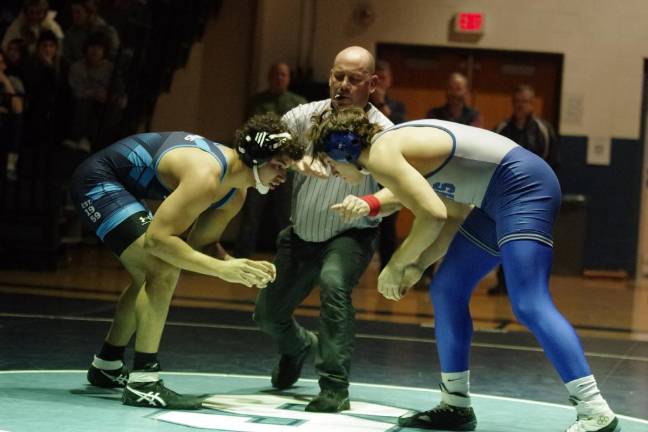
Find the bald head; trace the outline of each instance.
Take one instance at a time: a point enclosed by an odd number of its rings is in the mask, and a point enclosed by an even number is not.
[[[365,107],[368,102],[370,94],[375,90],[378,79],[374,72],[375,70],[375,61],[373,55],[367,50],[358,46],[352,46],[344,49],[336,55],[329,77],[330,96],[335,107],[345,107],[350,106]]]
[[[337,54],[334,61],[334,66],[339,63],[353,63],[367,72],[372,75],[375,71],[375,60],[372,54],[364,48],[359,46],[352,46],[344,49]]]

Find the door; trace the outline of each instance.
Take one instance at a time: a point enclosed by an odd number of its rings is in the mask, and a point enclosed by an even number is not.
[[[403,101],[407,108],[408,120],[424,118],[430,107],[444,105],[446,84],[449,75],[454,72],[460,72],[467,77],[472,89],[472,104],[482,112],[485,127],[490,129],[511,115],[511,94],[518,84],[528,84],[534,87],[536,92],[536,114],[552,123],[557,129],[559,116],[559,102],[563,60],[563,56],[558,54],[421,46],[390,44],[379,44],[377,48],[377,57],[391,63],[395,83],[390,91],[394,97]]]

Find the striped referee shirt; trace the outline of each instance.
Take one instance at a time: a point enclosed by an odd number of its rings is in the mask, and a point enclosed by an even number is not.
[[[350,194],[360,196],[374,193],[380,188],[372,176],[366,176],[360,184],[352,185],[337,177],[322,179],[311,176],[295,173],[293,184],[291,222],[295,232],[302,240],[312,242],[321,242],[326,241],[343,232],[353,228],[366,228],[375,227],[380,223],[380,218],[372,218],[366,217],[358,219],[350,223],[343,222],[341,218],[329,209],[333,204],[342,202],[345,197]],[[311,117],[322,112],[330,107],[331,100],[327,99],[298,106],[285,114],[283,119],[294,134],[306,147],[306,154],[312,154],[312,143],[307,141],[307,133],[311,123]],[[368,114],[370,121],[380,124],[384,128],[392,126],[392,122],[371,104]]]

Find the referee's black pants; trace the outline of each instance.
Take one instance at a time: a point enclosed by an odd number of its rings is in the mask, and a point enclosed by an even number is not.
[[[297,355],[309,344],[304,328],[297,323],[293,316],[294,309],[307,297],[317,283],[320,287],[320,304],[319,351],[316,357],[315,366],[320,377],[319,382],[321,389],[341,390],[348,388],[351,359],[355,345],[354,332],[355,310],[352,303],[352,290],[365,270],[375,251],[378,230],[374,228],[360,229],[351,229],[325,242],[306,242],[298,237],[290,226],[279,233],[277,244],[277,254],[274,262],[277,272],[276,280],[265,288],[259,291],[254,314],[254,319],[262,330],[275,340],[280,354]]]

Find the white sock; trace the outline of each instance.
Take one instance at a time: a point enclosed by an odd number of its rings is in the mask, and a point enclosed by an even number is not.
[[[441,400],[445,403],[449,405],[466,408],[471,406],[471,401],[469,395],[469,385],[470,371],[468,370],[462,372],[442,373],[442,388],[446,391],[442,391],[441,396]],[[461,395],[456,395],[457,393]]]
[[[469,388],[470,370],[461,372],[445,373],[441,372],[442,382],[446,389],[451,393],[460,393],[468,396]]]
[[[583,377],[573,380],[565,384],[570,396],[576,397],[579,400],[587,402],[602,398],[595,379],[593,375]]]
[[[140,383],[155,382],[160,380],[159,372],[141,372],[133,371],[129,373],[129,377],[128,382],[131,383]]]
[[[119,369],[124,366],[122,360],[115,360],[111,361],[105,360],[100,358],[95,355],[93,360],[92,365],[97,368],[107,370],[114,370]]]

